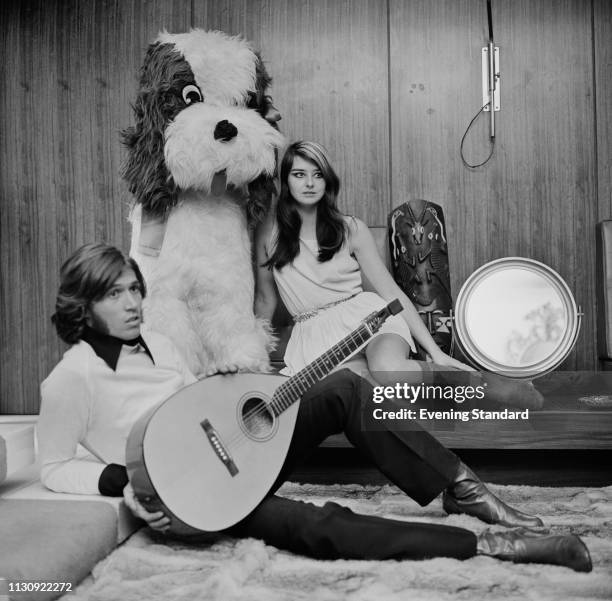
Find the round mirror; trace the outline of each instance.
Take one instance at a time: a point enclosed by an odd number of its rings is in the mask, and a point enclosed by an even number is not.
[[[580,328],[580,316],[573,297],[566,283],[556,272],[546,265],[535,260],[518,257],[507,257],[487,263],[471,275],[461,288],[455,304],[454,327],[460,345],[469,360],[479,368],[518,378],[530,378],[544,374],[558,366],[567,356],[574,346]]]

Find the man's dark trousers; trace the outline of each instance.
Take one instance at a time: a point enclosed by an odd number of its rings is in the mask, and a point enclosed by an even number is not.
[[[332,374],[311,388],[301,400],[292,443],[280,474],[268,497],[247,517],[226,531],[233,536],[258,538],[273,546],[316,558],[395,559],[421,559],[440,556],[462,559],[474,556],[476,552],[476,537],[473,532],[457,527],[394,520],[356,514],[349,509],[329,501],[322,507],[309,503],[286,499],[273,494],[295,467],[329,435],[344,432],[350,442],[377,465],[383,474],[422,506],[426,505],[452,483],[458,469],[459,459],[428,433],[412,422],[409,429],[395,429],[391,423],[373,423],[373,390],[369,383],[346,368]],[[377,406],[386,411],[396,411],[402,406],[394,401],[385,400]]]

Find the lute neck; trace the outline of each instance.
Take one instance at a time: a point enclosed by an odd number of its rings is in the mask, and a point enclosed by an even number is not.
[[[365,321],[355,330],[311,363],[302,369],[277,388],[270,405],[275,415],[279,415],[300,399],[305,392],[314,384],[326,376],[337,366],[356,351],[371,338],[374,332]]]

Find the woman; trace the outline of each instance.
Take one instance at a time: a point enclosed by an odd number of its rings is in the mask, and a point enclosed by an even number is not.
[[[289,146],[282,160],[280,174],[281,189],[275,213],[259,229],[256,241],[258,263],[256,309],[258,316],[271,320],[277,301],[277,290],[295,322],[285,355],[285,374],[290,375],[298,371],[356,328],[364,317],[394,299],[399,299],[404,309],[399,315],[389,318],[378,333],[365,347],[365,356],[369,370],[379,384],[409,383],[486,385],[489,398],[526,407],[540,407],[543,399],[530,382],[518,382],[492,374],[482,374],[444,353],[436,344],[412,303],[395,282],[378,254],[374,240],[366,224],[359,219],[341,214],[336,206],[340,183],[323,147],[316,142],[298,141]],[[416,361],[410,357],[415,350],[413,336],[429,355],[431,362]],[[375,292],[364,292],[362,285],[362,275],[368,280]]]

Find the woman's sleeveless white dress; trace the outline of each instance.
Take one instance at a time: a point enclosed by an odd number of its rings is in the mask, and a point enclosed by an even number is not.
[[[376,293],[363,291],[361,274],[358,262],[350,253],[347,241],[329,262],[318,262],[318,241],[300,238],[300,251],[293,262],[280,269],[273,268],[273,274],[279,294],[287,309],[294,318],[298,317],[291,334],[284,357],[286,367],[280,372],[286,375],[292,375],[310,363],[358,327],[361,321],[371,313],[384,307],[387,303]],[[408,325],[401,316],[390,316],[377,333],[395,333],[406,340],[414,353],[415,347]],[[306,319],[299,319],[302,314],[318,310],[316,314]],[[276,238],[275,227],[271,239],[273,245]]]

